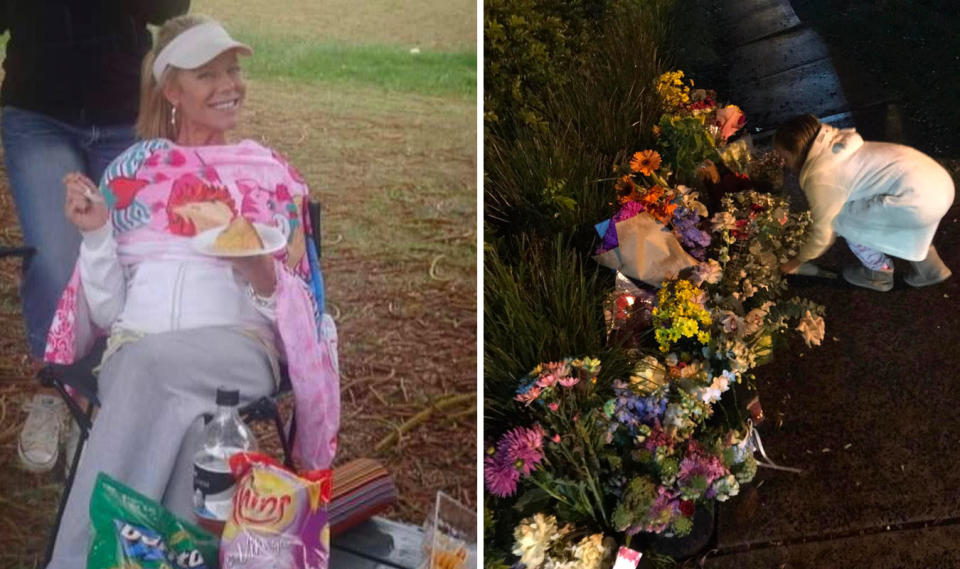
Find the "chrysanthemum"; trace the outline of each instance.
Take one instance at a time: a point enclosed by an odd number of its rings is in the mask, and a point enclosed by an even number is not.
[[[539,567],[544,561],[549,547],[559,536],[556,520],[555,516],[546,516],[540,512],[529,518],[524,519],[514,530],[514,541],[513,554],[520,556],[520,562],[527,567]]]
[[[503,461],[521,472],[523,476],[528,476],[544,458],[543,451],[543,433],[541,429],[518,427],[506,433],[498,443],[498,455],[503,455]]]
[[[630,163],[630,167],[633,172],[637,172],[649,176],[660,167],[661,159],[659,153],[653,150],[647,150],[635,153]]]
[[[510,463],[504,460],[500,452],[484,458],[484,478],[487,490],[492,494],[502,498],[512,496],[516,491],[519,473],[515,467]]]

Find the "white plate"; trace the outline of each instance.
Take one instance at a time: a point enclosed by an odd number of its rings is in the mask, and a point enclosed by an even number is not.
[[[210,256],[219,257],[241,257],[254,256],[273,253],[282,249],[288,244],[279,228],[258,223],[252,223],[264,244],[264,249],[253,249],[223,252],[215,249],[214,243],[220,233],[226,229],[226,225],[210,229],[196,235],[192,240],[193,248],[199,253]]]

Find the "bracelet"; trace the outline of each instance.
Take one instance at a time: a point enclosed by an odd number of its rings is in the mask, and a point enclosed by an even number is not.
[[[254,303],[256,305],[262,308],[271,309],[275,306],[275,292],[269,296],[265,297],[260,295],[256,292],[251,284],[248,283],[247,290],[248,295]]]

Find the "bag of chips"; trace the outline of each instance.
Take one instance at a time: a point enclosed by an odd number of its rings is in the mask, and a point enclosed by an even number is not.
[[[327,569],[329,557],[329,526],[327,509],[332,490],[332,472],[328,470],[307,471],[296,475],[268,456],[256,453],[236,453],[229,462],[237,483],[232,512],[223,531],[220,552],[221,566],[225,569],[272,569],[278,567],[293,569]]]
[[[90,504],[90,513],[94,537],[88,556],[87,569],[218,569],[218,543],[216,537],[194,525],[179,519],[159,504],[100,472],[96,481]]]

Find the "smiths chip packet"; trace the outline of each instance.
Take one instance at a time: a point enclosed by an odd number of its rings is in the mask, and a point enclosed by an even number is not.
[[[223,531],[220,552],[221,567],[225,569],[272,569],[278,567],[293,569],[327,569],[329,557],[329,535],[328,506],[332,491],[332,471],[318,470],[295,474],[270,457],[256,453],[236,453],[229,462],[237,483],[232,512]]]
[[[155,502],[100,472],[96,481],[90,505],[90,513],[94,536],[88,556],[87,569],[218,569],[218,545],[216,537],[190,523],[181,520]]]

